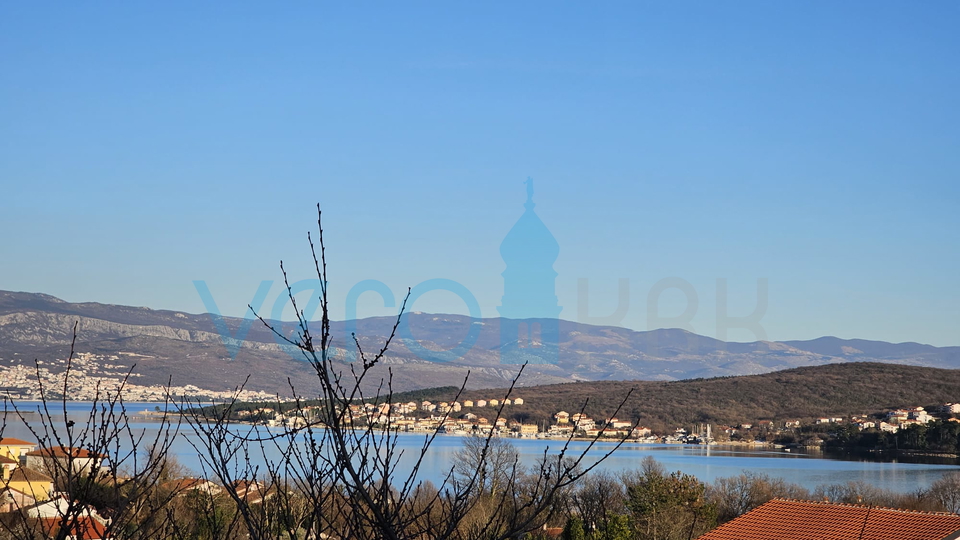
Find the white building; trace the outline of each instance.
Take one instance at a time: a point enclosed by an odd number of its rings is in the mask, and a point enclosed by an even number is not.
[[[71,469],[75,472],[87,474],[98,471],[103,464],[105,456],[91,452],[87,449],[56,446],[58,447],[42,448],[26,454],[26,467],[48,475],[61,471]]]

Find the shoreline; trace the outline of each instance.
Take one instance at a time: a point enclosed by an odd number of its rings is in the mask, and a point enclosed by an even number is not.
[[[933,452],[905,449],[886,449],[855,447],[831,447],[822,449],[826,452],[836,452],[850,454],[868,454],[880,456],[885,456],[922,457],[928,457],[960,460],[960,454],[943,452]]]

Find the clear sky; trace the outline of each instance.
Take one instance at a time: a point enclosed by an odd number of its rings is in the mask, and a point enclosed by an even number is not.
[[[557,284],[563,319],[577,320],[577,278],[590,279],[590,315],[609,315],[616,303],[618,278],[630,279],[630,305],[621,325],[647,330],[648,292],[664,278],[681,278],[697,292],[698,308],[689,326],[700,334],[716,336],[717,278],[727,278],[730,315],[747,315],[754,309],[758,277],[770,284],[763,330],[767,339],[806,339],[827,335],[960,346],[960,99],[960,4],[955,2],[703,3],[418,2],[356,3],[79,3],[51,5],[6,1],[0,9],[0,289],[51,293],[70,301],[94,301],[200,312],[205,309],[192,281],[205,280],[222,313],[241,316],[261,281],[280,278],[276,263],[284,257],[294,278],[311,278],[305,233],[313,225],[313,203],[325,206],[335,318],[343,318],[346,291],[363,278],[381,280],[397,294],[430,277],[461,282],[477,299],[484,316],[495,316],[503,290],[499,243],[523,211],[525,177],[535,178],[537,211],[560,244]],[[466,312],[465,303],[449,292],[424,295],[413,309],[431,312]],[[669,289],[659,303],[661,317],[684,310],[684,295]],[[359,316],[389,313],[368,293],[359,304]],[[753,332],[733,329],[729,339],[755,340]],[[275,284],[266,306],[280,293]]]

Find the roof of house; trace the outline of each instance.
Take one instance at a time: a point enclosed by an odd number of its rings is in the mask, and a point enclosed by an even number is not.
[[[27,453],[26,456],[38,456],[64,458],[72,456],[74,458],[103,458],[104,456],[83,448],[55,446],[56,447],[42,448]]]
[[[107,538],[105,526],[89,516],[79,516],[70,520],[69,526],[71,535],[83,540],[101,540]],[[61,518],[40,518],[39,521],[43,530],[50,534],[54,534],[60,531]]]
[[[241,479],[234,481],[231,485],[239,498],[249,503],[259,503],[273,495],[272,490],[268,490],[260,481]]]
[[[19,463],[18,461],[5,456],[0,455],[0,465],[5,464],[15,464]]]
[[[204,489],[219,488],[218,485],[206,479],[200,478],[181,478],[183,479],[171,480],[163,483],[162,486],[165,489],[176,492],[199,489],[206,488]]]
[[[11,472],[8,482],[53,482],[52,478],[40,472],[24,467],[18,467]]]
[[[888,508],[783,499],[774,499],[702,536],[697,540],[856,540],[860,539],[883,540],[952,540],[960,537],[960,515],[945,513],[921,512]]]
[[[25,446],[36,447],[38,444],[34,442],[25,441],[20,439],[14,438],[0,438],[0,446]]]

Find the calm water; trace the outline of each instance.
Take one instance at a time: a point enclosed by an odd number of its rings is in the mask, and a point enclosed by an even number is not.
[[[764,473],[811,489],[820,484],[841,483],[861,480],[882,488],[905,492],[927,487],[945,473],[960,470],[954,460],[931,459],[927,462],[877,461],[866,458],[827,455],[820,453],[790,453],[767,448],[675,445],[653,445],[628,443],[600,466],[607,471],[620,471],[638,468],[643,457],[652,456],[671,471],[678,470],[708,482],[720,477],[734,476],[746,471]],[[454,455],[462,446],[462,437],[446,435],[437,437],[430,449],[421,471],[421,479],[438,483],[451,466]],[[562,441],[527,439],[509,439],[517,446],[524,464],[533,464],[543,453],[545,446],[556,452],[562,447]],[[174,442],[173,453],[182,464],[195,471],[200,471],[200,459],[189,440],[196,437],[188,426],[183,426],[183,434]],[[424,434],[402,434],[399,442],[405,453],[405,464],[409,467],[423,443]],[[32,434],[17,418],[8,415],[3,436],[34,440]],[[68,403],[68,414],[79,421],[89,410],[89,404],[80,402]],[[153,410],[156,404],[137,403],[127,406],[131,413]],[[598,456],[611,447],[613,443],[597,443],[593,455]],[[133,426],[155,433],[156,423],[144,422]],[[36,410],[37,403],[21,402],[17,405],[23,410]],[[570,451],[575,452],[586,447],[586,442],[573,442]],[[27,415],[28,420],[36,426],[36,415]]]

